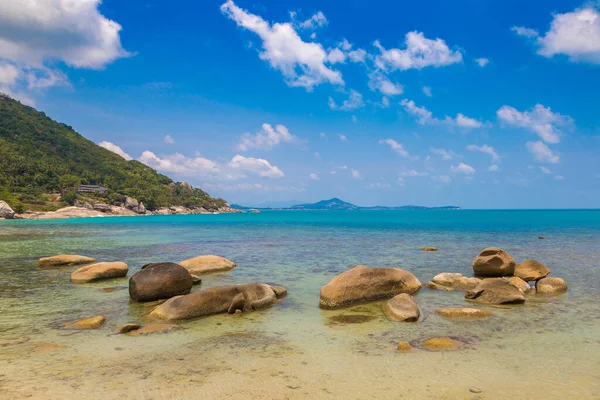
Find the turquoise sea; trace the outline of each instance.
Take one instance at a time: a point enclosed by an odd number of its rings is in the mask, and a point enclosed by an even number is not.
[[[86,399],[301,399],[531,399],[600,398],[600,210],[411,210],[403,211],[266,211],[256,214],[125,217],[60,220],[0,221],[0,398]],[[378,302],[335,311],[319,310],[319,289],[337,274],[358,264],[379,267],[399,267],[411,271],[424,283],[440,272],[460,272],[470,277],[472,260],[484,247],[504,247],[518,262],[534,258],[548,265],[553,276],[565,278],[570,288],[567,294],[553,298],[532,296],[521,306],[487,307],[495,316],[485,321],[454,322],[441,319],[433,310],[440,307],[474,306],[459,292],[439,292],[424,288],[415,298],[425,317],[419,323],[397,323],[386,320]],[[125,261],[130,267],[129,277],[147,262],[182,260],[202,254],[219,254],[235,261],[238,266],[230,272],[205,276],[198,290],[217,285],[254,282],[276,283],[287,288],[289,295],[269,310],[247,314],[221,315],[179,323],[179,331],[142,337],[110,334],[127,322],[147,323],[152,304],[129,303],[126,278],[81,285],[69,284],[69,275],[75,268],[38,269],[37,258],[63,253],[80,254],[106,261]],[[399,341],[415,343],[438,336],[450,336],[467,343],[463,349],[446,352],[413,351],[402,355],[395,350]],[[108,321],[98,330],[76,332],[60,329],[65,322],[94,315],[105,315]],[[422,246],[437,246],[438,252],[419,252]],[[345,323],[335,319],[343,314],[348,321],[361,323]]]

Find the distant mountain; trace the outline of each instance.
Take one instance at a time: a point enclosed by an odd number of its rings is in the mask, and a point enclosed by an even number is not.
[[[387,206],[380,206],[364,207],[355,205],[337,198],[333,198],[328,200],[323,200],[315,203],[299,204],[288,207],[251,207],[234,204],[231,205],[232,208],[245,210],[252,209],[258,209],[267,210],[272,209],[295,210],[416,210],[421,209],[426,210],[430,209],[443,210],[451,210],[460,209],[460,207],[454,206],[429,207],[412,205],[396,206],[391,207]]]

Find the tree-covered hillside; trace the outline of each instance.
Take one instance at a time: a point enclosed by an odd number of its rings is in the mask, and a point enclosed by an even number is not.
[[[160,207],[178,205],[189,207],[198,206],[209,208],[221,207],[225,204],[225,200],[212,198],[205,192],[196,188],[191,190],[185,185],[175,184],[170,178],[135,160],[127,161],[118,155],[97,145],[78,134],[69,126],[52,120],[43,113],[24,105],[13,99],[0,93],[0,199],[5,200],[12,205],[16,203],[34,203],[43,201],[43,194],[69,190],[81,184],[102,185],[110,190],[106,197],[108,201],[115,199],[120,195],[133,197],[143,202],[147,209],[152,210]]]

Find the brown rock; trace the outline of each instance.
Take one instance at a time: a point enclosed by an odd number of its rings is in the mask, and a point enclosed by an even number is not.
[[[516,265],[514,275],[526,281],[535,281],[545,277],[550,274],[550,270],[543,264],[535,260],[527,260]]]
[[[142,328],[142,325],[138,324],[130,323],[122,326],[114,332],[117,334],[122,334],[130,332]]]
[[[409,352],[414,348],[407,342],[399,342],[397,348],[397,352],[400,353],[405,353]]]
[[[481,281],[481,279],[472,277],[465,277],[459,273],[453,273],[446,272],[436,275],[427,285],[429,288],[437,290],[446,290],[448,291],[453,290],[466,291],[472,289],[478,285]]]
[[[157,318],[168,320],[179,320],[224,313],[234,313],[238,310],[246,312],[263,309],[277,302],[277,296],[271,285],[256,283],[251,284],[223,286],[215,287],[198,291],[184,296],[175,297],[168,300],[154,309],[150,315]]]
[[[433,278],[432,277],[432,282],[433,282],[439,285],[450,287],[452,287],[455,281],[460,278],[463,277],[461,273],[454,273],[444,272],[437,275]]]
[[[15,214],[15,213],[9,205],[5,201],[1,200],[0,201],[0,218],[9,219],[10,219],[14,218]]]
[[[507,281],[512,285],[518,288],[522,293],[527,294],[534,290],[527,282],[520,278],[516,276],[514,276],[507,279]]]
[[[406,293],[399,294],[386,302],[382,303],[382,308],[387,318],[392,321],[396,321],[417,322],[420,316],[420,310],[412,296]]]
[[[363,265],[359,265],[334,277],[329,283],[321,288],[320,297],[320,308],[329,309],[344,307],[363,302],[373,301],[390,298],[402,293],[407,293],[411,294],[418,291],[421,287],[421,282],[411,273],[399,268],[370,268]]]
[[[158,333],[166,333],[180,328],[176,325],[170,324],[149,324],[139,329],[131,331],[129,334],[131,336],[140,336]]]
[[[97,316],[88,318],[72,322],[65,324],[64,329],[75,329],[79,330],[96,329],[103,325],[106,320],[104,316]]]
[[[463,346],[462,342],[450,338],[444,337],[438,338],[433,338],[421,343],[421,347],[427,350],[431,351],[435,351],[454,350],[459,348]]]
[[[128,267],[126,263],[120,262],[102,262],[85,266],[78,269],[71,274],[71,283],[85,283],[100,280],[123,277],[127,275],[128,271]]]
[[[236,264],[226,258],[214,255],[203,255],[180,262],[179,264],[188,270],[190,274],[197,275],[208,273],[228,271],[234,268]]]
[[[129,281],[129,293],[132,300],[140,302],[145,302],[168,298],[189,293],[193,285],[193,279],[188,270],[177,264],[166,262],[164,263],[154,263],[145,265],[142,269],[131,277]]]
[[[271,286],[272,289],[275,293],[277,298],[280,299],[286,296],[287,296],[287,291],[284,287],[280,286]]]
[[[566,292],[568,289],[567,285],[564,279],[560,278],[552,277],[548,277],[540,279],[536,283],[536,287],[537,293],[544,294],[558,294]]]
[[[436,247],[423,247],[419,249],[422,251],[431,252],[439,251],[438,250]]]
[[[492,313],[486,310],[477,309],[471,308],[441,308],[436,310],[436,313],[440,315],[443,318],[455,321],[471,321],[476,320],[485,319],[492,315]]]
[[[498,248],[486,248],[473,260],[473,270],[476,276],[497,277],[506,276],[510,276],[514,274],[515,266],[515,260],[505,251]]]
[[[93,263],[98,260],[93,258],[77,255],[58,255],[55,256],[40,258],[37,263],[37,267],[50,267],[69,266],[85,264]]]
[[[479,285],[482,281],[481,279],[473,277],[465,277],[463,276],[455,281],[453,285],[453,286],[456,290],[463,291],[467,291],[473,289]]]
[[[434,290],[447,291],[451,291],[455,290],[453,288],[448,286],[444,286],[437,284],[432,281],[430,281],[426,283],[426,286],[430,289]]]
[[[500,278],[491,278],[485,279],[475,288],[466,292],[465,298],[476,302],[488,304],[516,304],[523,303],[525,299],[523,292],[508,282],[508,280]]]

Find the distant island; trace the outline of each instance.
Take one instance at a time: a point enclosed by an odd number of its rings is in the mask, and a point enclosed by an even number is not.
[[[252,207],[236,204],[232,204],[231,207],[235,209],[246,210],[250,210],[254,209],[261,210],[410,210],[415,209],[454,210],[461,209],[457,206],[451,206],[429,207],[412,205],[394,206],[377,206],[365,207],[346,202],[338,198],[333,198],[328,200],[324,200],[314,203],[299,204],[288,207]]]

